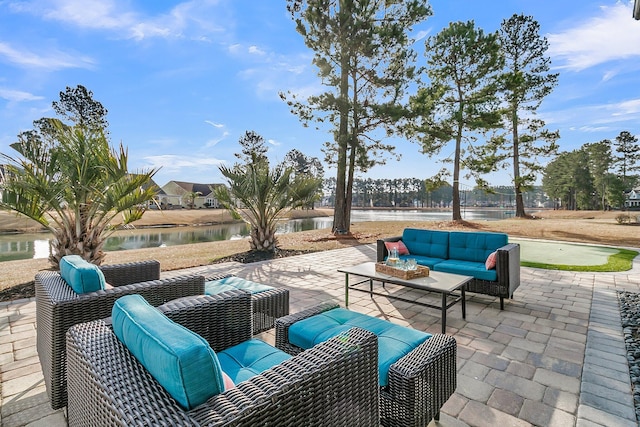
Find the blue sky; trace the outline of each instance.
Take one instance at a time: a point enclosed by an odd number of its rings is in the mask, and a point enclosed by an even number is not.
[[[277,94],[281,91],[315,95],[323,90],[311,61],[312,55],[295,30],[284,0],[203,0],[199,1],[81,0],[0,0],[0,152],[13,154],[9,146],[19,132],[30,129],[34,119],[54,115],[50,105],[67,86],[85,85],[107,109],[112,144],[123,143],[129,150],[131,170],[161,166],[154,179],[160,186],[171,180],[211,183],[223,181],[218,169],[221,162],[234,163],[239,139],[247,129],[256,131],[269,141],[269,158],[278,162],[293,148],[323,160],[322,143],[332,137],[330,132],[304,128]],[[553,71],[560,73],[558,88],[542,103],[539,113],[551,130],[559,129],[561,151],[571,151],[585,143],[615,138],[623,129],[640,136],[640,22],[632,19],[633,1],[591,0],[433,0],[433,16],[415,28],[414,37],[432,36],[453,21],[472,20],[487,32],[498,29],[501,21],[516,13],[531,15],[541,24],[541,33],[549,39]],[[363,177],[380,178],[429,177],[443,166],[436,161],[451,154],[449,147],[433,159],[420,154],[416,144],[394,139],[402,160],[389,159],[386,166],[376,166]],[[488,177],[494,185],[508,185],[511,179],[507,171]],[[415,42],[420,61],[424,61],[424,39]],[[325,167],[326,176],[335,176],[335,170]]]

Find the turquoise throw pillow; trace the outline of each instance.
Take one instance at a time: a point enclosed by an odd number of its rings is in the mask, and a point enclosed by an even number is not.
[[[184,409],[189,410],[203,403],[212,396],[224,391],[224,383],[222,371],[216,354],[210,347],[205,339],[192,331],[174,322],[152,306],[141,295],[126,295],[116,301],[112,310],[112,324],[115,335],[147,370]]]
[[[69,255],[62,257],[59,263],[61,276],[65,281],[77,294],[81,294],[105,289],[105,279],[101,270],[95,265],[85,260],[78,255]]]

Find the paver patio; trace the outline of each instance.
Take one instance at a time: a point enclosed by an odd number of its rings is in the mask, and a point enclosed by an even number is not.
[[[429,424],[444,426],[637,426],[616,296],[616,290],[640,292],[640,256],[631,271],[620,273],[578,273],[522,268],[521,283],[513,299],[505,302],[505,311],[499,311],[499,299],[467,293],[467,319],[462,321],[459,305],[451,307],[447,314],[447,332],[456,338],[458,345],[458,388],[443,408],[440,422]],[[65,426],[66,422],[64,410],[53,411],[49,406],[35,346],[35,300],[29,299],[0,304],[0,424],[5,427],[24,426]],[[344,306],[344,275],[336,271],[340,267],[376,260],[375,245],[366,245],[251,264],[226,263],[194,268],[188,272],[215,273],[232,273],[247,279],[289,289],[291,313],[321,302],[333,300]],[[433,333],[440,333],[440,312],[414,304],[352,292],[348,308]],[[419,300],[438,299],[438,295],[387,285],[387,291]],[[273,343],[273,334],[268,331],[260,337]],[[162,277],[182,273],[183,271],[164,272]]]

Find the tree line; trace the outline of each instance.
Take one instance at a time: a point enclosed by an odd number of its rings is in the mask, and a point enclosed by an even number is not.
[[[451,208],[453,197],[453,187],[448,183],[444,183],[436,188],[428,186],[428,180],[415,178],[377,179],[365,178],[367,179],[355,178],[354,184],[352,208],[369,208],[374,207],[397,208],[409,207],[420,208]],[[515,208],[515,190],[513,186],[469,187],[461,188],[461,207],[486,207]],[[541,186],[532,186],[529,190],[523,193],[523,201],[526,208],[554,207],[552,203]],[[329,206],[334,206],[336,195],[336,187],[335,178],[331,177],[323,180],[324,199],[322,203]]]
[[[539,34],[539,25],[532,16],[516,15],[502,21],[499,31],[487,33],[472,21],[454,22],[437,34],[427,38],[424,44],[424,62],[420,63],[411,34],[415,25],[424,21],[433,13],[427,0],[394,0],[358,2],[341,0],[287,0],[287,7],[304,42],[314,53],[313,61],[326,92],[303,99],[291,92],[280,94],[305,126],[314,125],[317,129],[330,126],[334,139],[324,144],[325,161],[336,167],[333,233],[349,233],[351,208],[354,198],[357,172],[364,173],[395,155],[395,145],[388,142],[391,136],[417,143],[421,152],[431,158],[453,144],[453,154],[443,159],[453,167],[445,167],[429,180],[434,189],[449,181],[452,191],[453,220],[461,220],[460,180],[462,171],[474,178],[478,187],[488,187],[482,175],[511,166],[517,216],[525,217],[523,193],[533,185],[541,171],[540,157],[553,155],[557,150],[558,131],[549,131],[535,114],[541,103],[557,84],[558,74],[550,73],[550,60],[546,55],[548,41]]]
[[[636,137],[627,131],[622,131],[613,141],[608,139],[597,142],[585,144],[578,149],[568,152],[562,152],[546,166],[542,182],[545,192],[565,208],[573,210],[623,208],[627,193],[640,183],[640,176],[632,174],[640,169],[640,146]]]

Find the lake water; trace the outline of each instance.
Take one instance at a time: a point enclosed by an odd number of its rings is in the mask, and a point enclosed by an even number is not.
[[[113,251],[217,241],[246,238],[249,234],[249,229],[244,223],[194,227],[150,228],[118,231],[108,238],[104,247],[105,251]],[[48,258],[50,233],[37,233],[35,234],[10,234],[0,235],[0,262],[19,259]],[[437,221],[450,220],[453,214],[449,211],[393,210],[352,210],[352,222],[383,221]],[[332,228],[333,217],[318,217],[283,221],[277,227],[277,233],[285,233]],[[463,218],[467,220],[498,220],[513,217],[513,211],[501,210],[468,210],[463,211]]]

